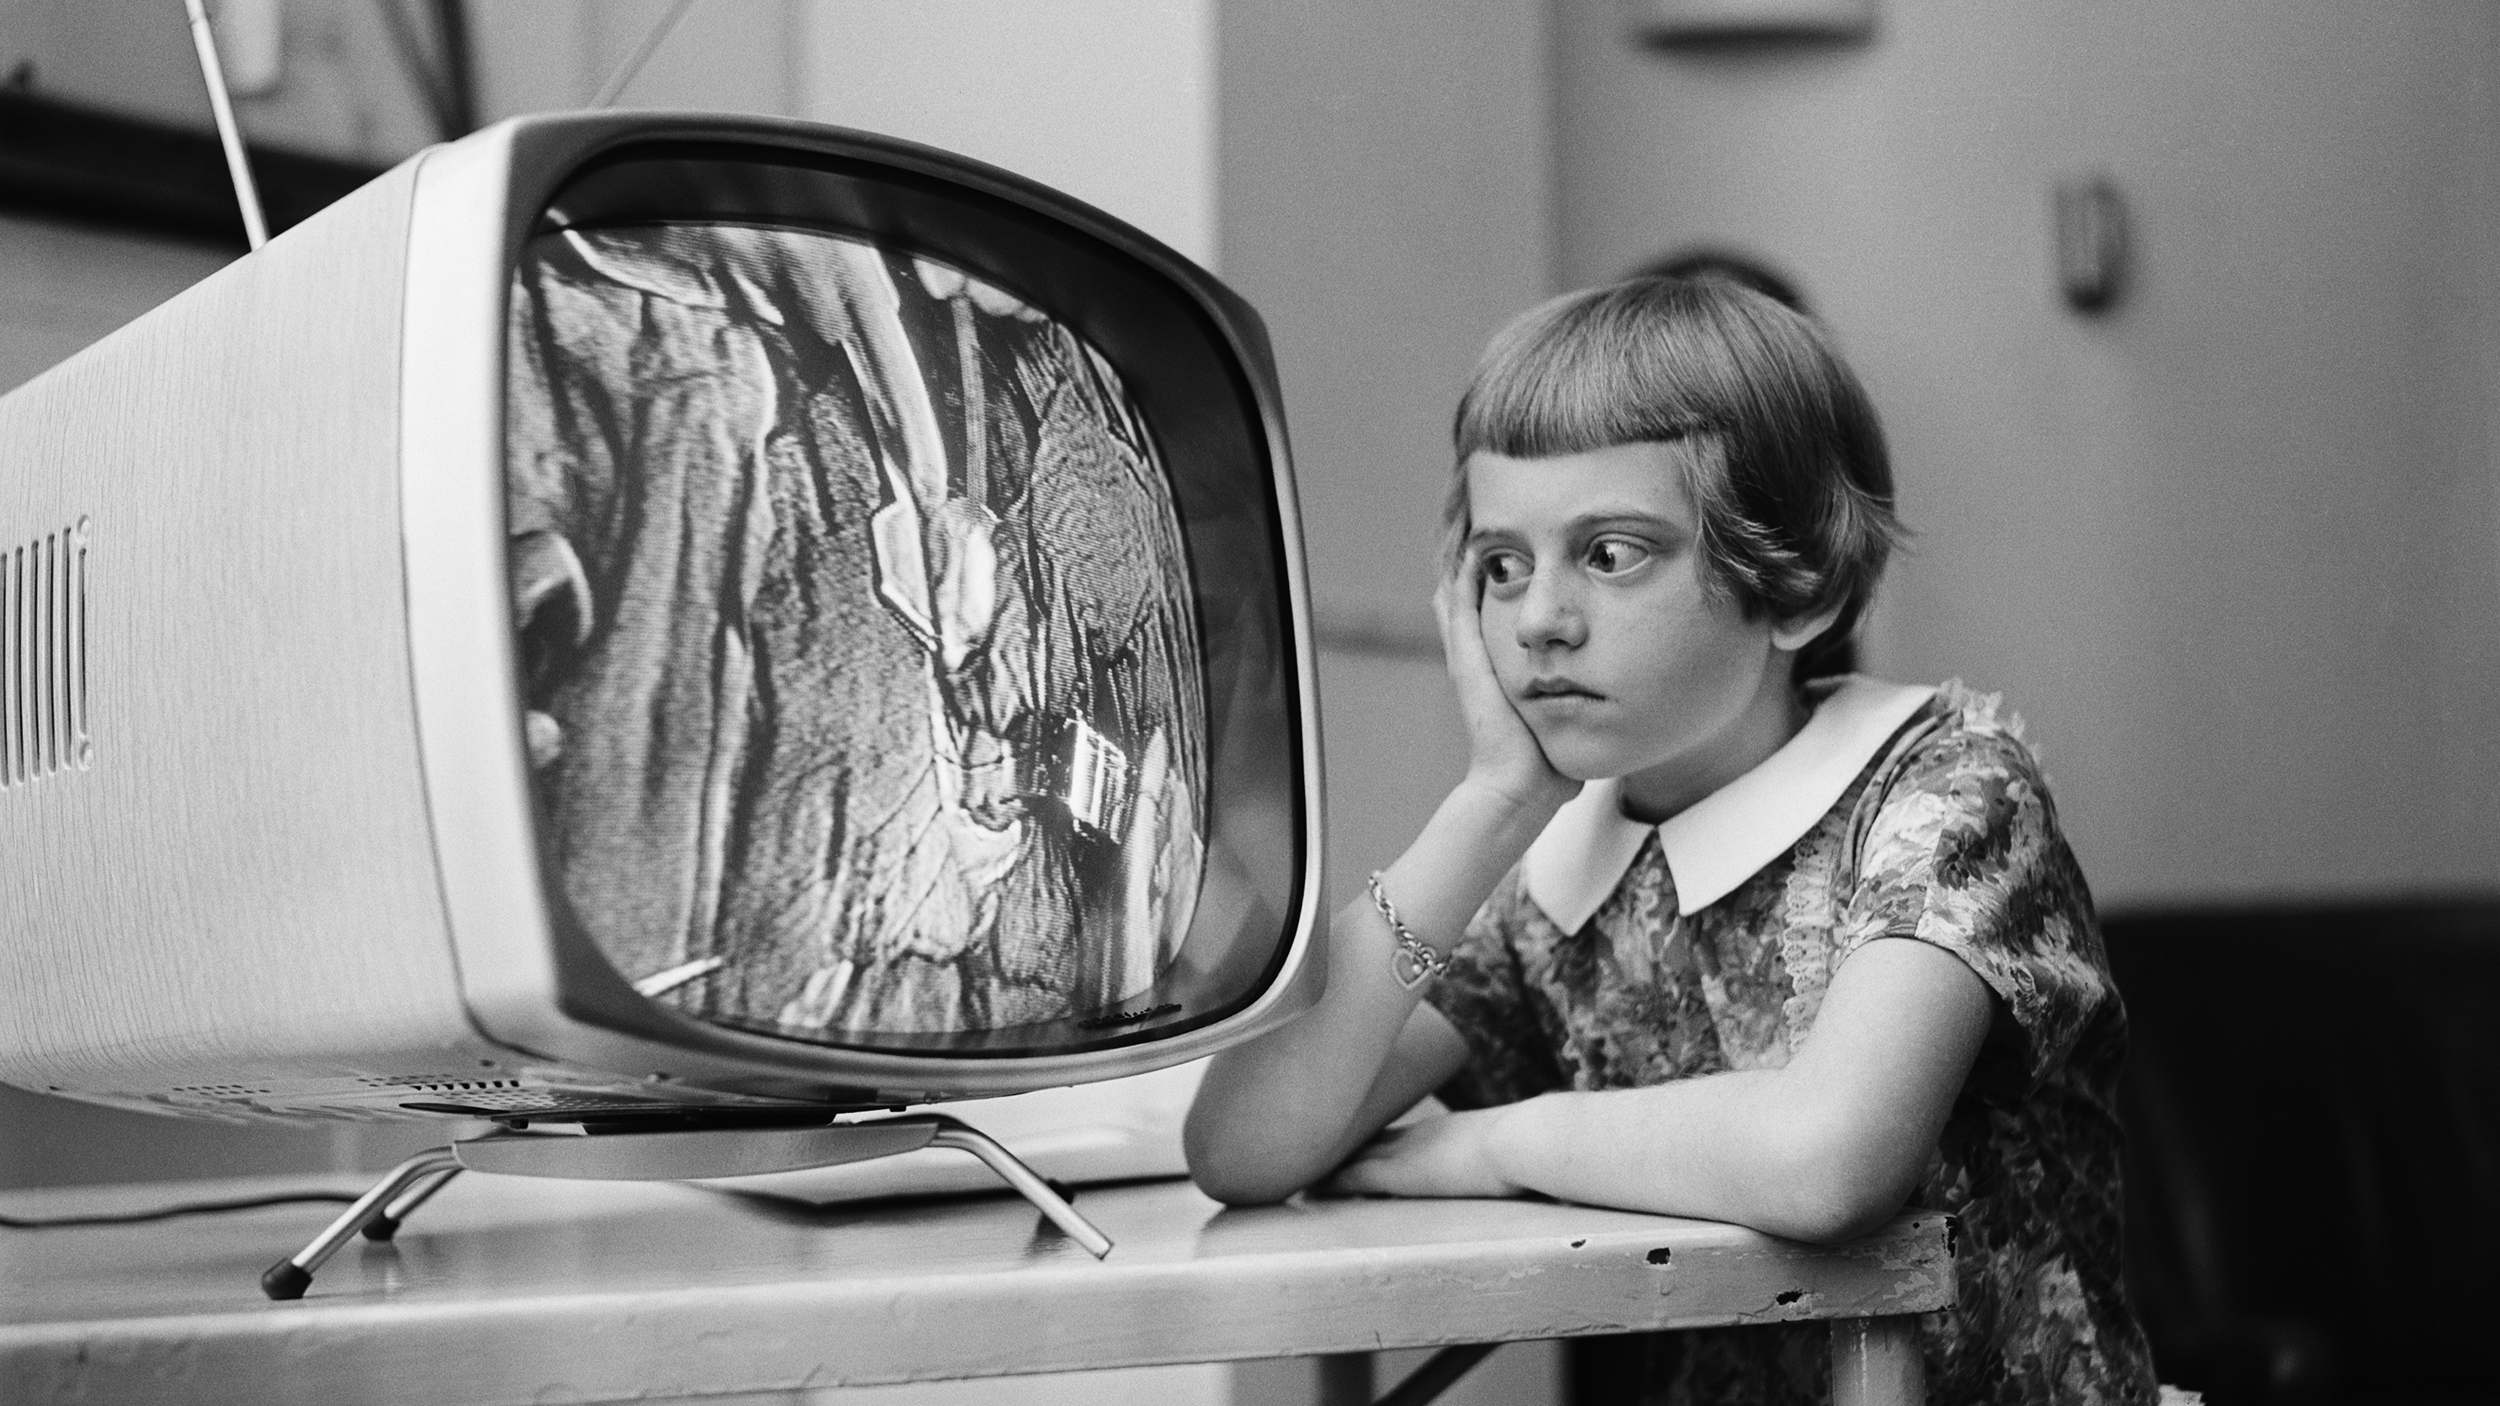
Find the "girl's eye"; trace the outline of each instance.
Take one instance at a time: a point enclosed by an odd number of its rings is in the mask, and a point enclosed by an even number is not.
[[[1627,572],[1645,563],[1653,554],[1650,548],[1638,542],[1620,538],[1601,538],[1591,543],[1586,554],[1587,563],[1592,570],[1601,575],[1613,575]]]
[[[1500,550],[1485,553],[1480,559],[1479,563],[1484,582],[1489,587],[1504,587],[1524,580],[1529,573],[1529,567],[1525,559],[1516,552]]]

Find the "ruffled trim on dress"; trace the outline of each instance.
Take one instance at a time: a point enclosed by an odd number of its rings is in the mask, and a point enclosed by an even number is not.
[[[1834,965],[1834,933],[1839,910],[1834,886],[1843,847],[1841,834],[1834,833],[1827,821],[1816,826],[1797,846],[1793,868],[1783,889],[1780,955],[1793,992],[1782,1003],[1782,1017],[1789,1055],[1801,1049],[1818,1015]]]
[[[1968,687],[1960,678],[1954,678],[1940,685],[1937,696],[1940,703],[1961,714],[1963,728],[1974,733],[2002,736],[2023,744],[2037,762],[2039,754],[2026,735],[2026,725],[2020,714],[2005,707],[2002,693],[1981,693]]]

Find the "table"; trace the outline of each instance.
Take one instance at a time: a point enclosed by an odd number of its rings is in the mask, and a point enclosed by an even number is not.
[[[1085,1190],[1078,1204],[1119,1246],[1101,1263],[1007,1195],[827,1206],[672,1184],[564,1182],[470,1174],[450,1185],[388,1245],[354,1244],[326,1266],[302,1302],[264,1301],[256,1276],[335,1215],[336,1206],[308,1205],[116,1227],[0,1232],[0,1376],[10,1402],[179,1400],[188,1403],[654,1401],[701,1395],[1370,1350],[1803,1319],[1833,1319],[1843,1406],[1915,1401],[1918,1355],[1906,1316],[1952,1302],[1952,1220],[1909,1212],[1860,1242],[1820,1250],[1730,1226],[1543,1202],[1305,1199],[1264,1209],[1223,1209],[1180,1180]],[[0,1211],[19,1216],[85,1213],[269,1191],[269,1180],[19,1192],[0,1197]]]

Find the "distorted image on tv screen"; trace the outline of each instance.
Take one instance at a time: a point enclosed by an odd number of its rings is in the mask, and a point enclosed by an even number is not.
[[[683,221],[561,230],[529,241],[512,288],[507,409],[509,556],[542,859],[552,898],[630,982],[690,1015],[740,1029],[832,1044],[987,1031],[1119,1012],[1167,971],[1188,929],[1205,852],[1207,761],[1199,620],[1180,521],[1158,446],[1114,367],[1071,328],[963,269],[826,230]]]

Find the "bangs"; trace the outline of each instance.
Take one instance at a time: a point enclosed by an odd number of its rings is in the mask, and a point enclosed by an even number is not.
[[[1744,392],[1740,371],[1728,353],[1731,340],[1757,340],[1754,328],[1717,325],[1734,319],[1680,281],[1654,280],[1566,295],[1531,311],[1503,331],[1489,346],[1458,409],[1452,441],[1459,460],[1482,450],[1517,458],[1553,457],[1643,441],[1675,441],[1734,429]]]

